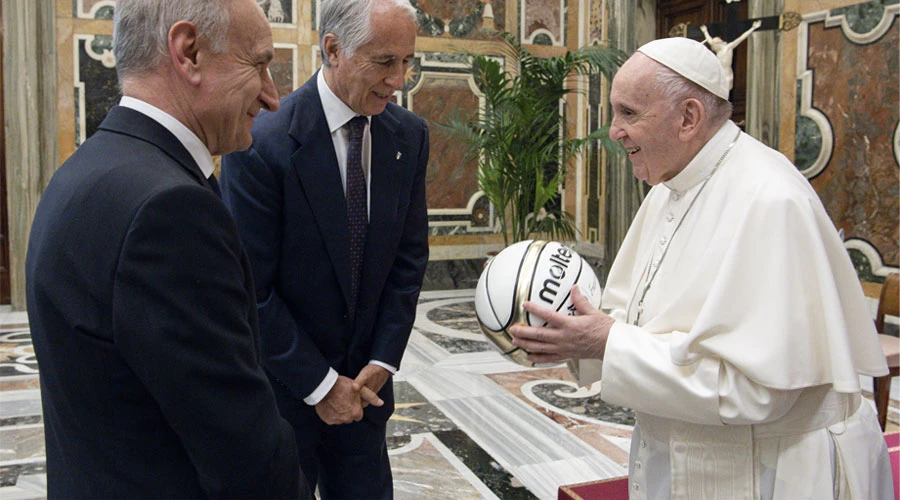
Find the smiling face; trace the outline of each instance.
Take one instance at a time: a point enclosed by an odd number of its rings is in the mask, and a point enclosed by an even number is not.
[[[691,161],[690,148],[680,135],[683,118],[680,105],[672,106],[654,86],[657,63],[641,53],[636,53],[618,71],[611,86],[610,99],[614,114],[609,133],[611,139],[619,141],[628,152],[628,157],[632,164],[634,176],[652,185],[668,180],[676,175]]]
[[[231,14],[232,24],[229,30],[228,47],[224,52],[216,54],[207,53],[209,72],[197,94],[206,101],[199,108],[204,110],[199,118],[205,141],[213,155],[225,154],[232,151],[247,149],[252,143],[251,129],[254,117],[263,109],[276,110],[278,106],[278,94],[268,70],[274,54],[272,33],[264,14],[253,0],[234,0],[231,4]]]
[[[323,68],[326,82],[334,93],[355,112],[364,116],[376,115],[383,112],[394,92],[402,89],[409,64],[414,55],[416,34],[415,25],[405,12],[386,2],[376,1],[371,11],[372,39],[358,48],[352,56],[348,58],[336,36],[330,33],[325,35],[323,46],[331,66]]]

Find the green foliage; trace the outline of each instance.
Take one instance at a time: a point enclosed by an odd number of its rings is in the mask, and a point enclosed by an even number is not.
[[[545,58],[534,55],[508,33],[500,33],[504,43],[501,55],[513,62],[517,70],[509,73],[496,58],[467,52],[470,58],[475,82],[485,97],[484,114],[466,117],[454,116],[443,127],[469,146],[468,155],[478,161],[478,185],[498,212],[499,225],[506,244],[530,238],[535,233],[544,234],[551,239],[571,240],[575,238],[574,217],[560,208],[560,193],[566,177],[566,167],[572,158],[597,140],[606,148],[609,143],[606,126],[582,138],[568,137],[566,132],[563,99],[574,90],[566,85],[571,74],[586,75],[599,72],[610,79],[626,58],[624,53],[613,48],[597,45],[587,46],[558,56]]]

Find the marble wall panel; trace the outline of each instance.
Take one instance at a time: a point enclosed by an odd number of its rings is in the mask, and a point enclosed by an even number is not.
[[[473,39],[485,39],[489,37],[489,30],[505,30],[506,0],[411,0],[411,4],[417,9],[419,23],[418,36],[444,38]]]
[[[118,102],[121,96],[116,75],[112,50],[112,37],[105,35],[94,35],[76,34],[74,38],[75,56],[74,60],[75,74],[74,88],[75,100],[74,120],[75,124],[75,142],[76,148],[96,131],[111,106]]]
[[[893,0],[869,2],[805,15],[800,38],[801,64],[799,68],[795,145],[795,165],[809,177],[836,226],[844,231],[848,249],[862,279],[877,282],[898,265],[898,211],[900,191],[897,150],[900,92],[897,51],[900,40],[900,2]]]
[[[296,10],[296,0],[256,0],[266,14],[271,24],[276,25],[297,25],[295,14]]]
[[[280,97],[284,97],[291,93],[301,83],[298,79],[297,49],[296,45],[276,43],[274,58],[270,64],[269,69],[277,90]]]
[[[423,284],[423,291],[451,290],[464,289],[474,289],[483,269],[486,257],[478,259],[467,259],[459,252],[454,252],[448,248],[449,252],[454,254],[452,260],[442,260],[432,259],[428,264]],[[432,244],[431,249],[433,257],[442,249]],[[487,252],[480,252],[483,256]]]
[[[112,19],[113,8],[115,4],[115,0],[72,0],[72,6],[73,16],[77,18],[88,19]]]
[[[560,46],[565,45],[565,30],[564,15],[566,7],[565,0],[532,0],[520,2],[520,38],[528,43]]]
[[[430,129],[430,155],[426,181],[426,196],[428,204],[431,235],[456,235],[493,230],[490,206],[477,188],[477,161],[469,155],[467,147],[441,127],[452,117],[465,117],[478,112],[480,105],[479,92],[469,71],[467,60],[457,53],[425,53],[419,54],[411,69],[412,74],[408,79],[403,104],[428,122]]]
[[[431,125],[431,156],[428,167],[427,184],[428,182],[427,197],[430,209],[457,208],[466,207],[470,199],[478,189],[475,174],[477,166],[475,160],[468,155],[468,149],[439,126]],[[474,114],[478,112],[478,100],[470,85],[471,80],[466,74],[456,78],[450,78],[438,74],[424,77],[424,88],[415,95],[415,112],[433,124],[445,123],[455,113],[467,113]]]
[[[74,57],[73,61],[74,75],[73,89],[75,106],[70,117],[61,113],[61,119],[70,119],[74,121],[75,138],[75,147],[79,146],[96,131],[111,106],[117,103],[121,97],[116,74],[114,57],[112,51],[112,37],[108,35],[76,34],[74,38]],[[276,44],[275,57],[269,68],[280,96],[285,96],[293,90],[297,81],[297,46],[288,44]]]

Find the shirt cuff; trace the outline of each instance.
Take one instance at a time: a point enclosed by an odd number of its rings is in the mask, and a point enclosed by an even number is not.
[[[375,360],[371,360],[370,359],[369,364],[373,364],[384,368],[389,371],[392,375],[395,375],[398,370],[399,369],[391,365]]]
[[[310,406],[314,406],[322,400],[336,383],[338,378],[338,373],[333,368],[329,368],[329,371],[326,376],[316,389],[308,396],[303,401]]]

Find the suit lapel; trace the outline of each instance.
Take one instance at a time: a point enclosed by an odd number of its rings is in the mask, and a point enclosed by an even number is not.
[[[396,131],[398,123],[385,112],[373,117],[371,131],[372,146],[370,172],[371,180],[370,184],[371,196],[370,216],[363,281],[364,288],[368,270],[376,269],[380,257],[389,254],[388,244],[393,240],[392,229],[396,215],[398,200],[397,180],[399,176],[399,168],[408,160],[401,155],[409,149],[397,141]]]
[[[162,151],[178,163],[194,178],[201,184],[213,189],[195,161],[188,151],[174,134],[153,119],[133,109],[121,106],[113,106],[98,128],[113,132],[128,135],[155,145]]]
[[[315,220],[346,300],[349,296],[350,281],[349,260],[349,234],[347,221],[345,196],[333,143],[318,93],[315,75],[301,89],[301,95],[297,105],[298,111],[292,124],[290,134],[300,145],[292,156],[291,160]]]

